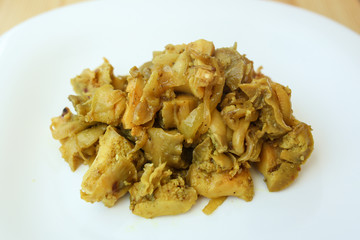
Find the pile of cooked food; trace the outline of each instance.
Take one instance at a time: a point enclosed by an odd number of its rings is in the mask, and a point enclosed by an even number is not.
[[[249,169],[254,168],[262,173],[270,192],[282,190],[292,183],[297,176],[301,166],[310,156],[314,144],[310,126],[296,119],[293,114],[290,98],[291,89],[273,81],[259,70],[254,70],[253,62],[236,50],[236,43],[233,47],[215,49],[213,43],[202,39],[188,44],[167,45],[164,51],[153,51],[153,59],[139,67],[132,67],[127,76],[115,76],[113,70],[113,66],[105,59],[103,64],[94,70],[85,69],[81,74],[70,80],[76,94],[68,97],[77,113],[72,113],[68,107],[64,108],[61,115],[52,119],[51,127],[52,137],[61,142],[60,153],[74,172],[82,163],[90,166],[83,178],[80,194],[82,199],[92,203],[101,201],[106,207],[111,207],[129,191],[130,197],[130,208],[134,214],[147,218],[185,213],[193,206],[199,195],[211,199],[203,211],[208,215],[229,196],[234,196],[250,202],[254,195],[254,185]]]

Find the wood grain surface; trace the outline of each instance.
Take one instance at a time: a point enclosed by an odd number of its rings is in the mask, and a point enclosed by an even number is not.
[[[346,26],[356,32],[360,34],[360,0],[272,0],[275,1],[285,3],[312,11],[318,13],[334,20]],[[14,26],[24,21],[29,18],[49,10],[74,3],[86,1],[84,0],[0,0],[0,35],[2,34]]]

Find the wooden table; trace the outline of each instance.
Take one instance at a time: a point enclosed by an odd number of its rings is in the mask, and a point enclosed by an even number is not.
[[[360,34],[360,0],[275,0],[273,1],[281,2],[300,7],[324,15],[346,26],[356,32]],[[86,0],[0,0],[0,35],[17,24],[31,17],[49,10],[74,3],[85,1]]]

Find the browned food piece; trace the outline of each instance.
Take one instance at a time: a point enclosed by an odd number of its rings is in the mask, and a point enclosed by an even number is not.
[[[127,86],[127,80],[128,76],[117,76],[119,77],[114,77],[112,80],[112,84],[115,90],[118,90],[125,91]]]
[[[217,151],[217,152],[222,153],[227,151],[228,150],[227,129],[226,125],[220,113],[215,109],[214,109],[211,116],[211,123],[209,129],[209,135]]]
[[[83,117],[86,122],[100,122],[115,125],[119,125],[126,106],[126,95],[124,91],[118,90],[114,90],[113,86],[109,84],[105,84],[95,90],[91,98],[87,97],[77,96],[69,96],[70,101],[72,101],[74,107],[79,115]]]
[[[60,140],[62,144],[60,148],[60,152],[62,153],[62,156],[69,165],[72,171],[75,171],[81,163],[83,163],[91,165],[96,156],[97,150],[96,146],[100,136],[102,136],[106,129],[106,124],[99,124],[101,125],[94,126],[84,130],[70,137]]]
[[[245,55],[242,55],[236,51],[236,47],[232,48],[220,48],[215,51],[215,56],[219,61],[221,66],[224,70],[224,76],[226,81],[226,85],[233,91],[239,88],[242,83],[250,83],[255,76],[255,73],[253,67],[253,62],[246,58]]]
[[[128,77],[128,84],[126,88],[127,98],[126,107],[122,120],[122,124],[125,129],[131,129],[136,126],[133,122],[134,112],[136,107],[139,103],[142,95],[145,82],[144,78],[136,67],[134,67],[130,72],[130,77]]]
[[[229,151],[239,156],[242,156],[242,160],[246,155],[247,157],[246,151],[247,152],[254,148],[259,141],[256,141],[261,138],[260,134],[256,134],[255,140],[250,133],[253,131],[254,127],[251,123],[257,121],[259,115],[258,111],[254,108],[253,104],[249,101],[247,96],[242,93],[235,92],[231,92],[226,95],[221,104],[222,109],[221,114],[222,118],[226,124],[226,125],[231,131],[230,138],[230,143],[231,147]],[[255,155],[251,158],[246,158],[246,160],[257,160]]]
[[[202,39],[199,40],[191,43],[187,47],[187,51],[189,51],[191,57],[194,58],[194,66],[197,68],[193,68],[194,72],[190,75],[189,82],[189,86],[191,91],[193,95],[201,99],[205,97],[205,89],[209,86],[213,85],[214,81],[216,81],[215,74],[215,70],[213,66],[205,64],[213,56],[214,52],[214,47],[213,43]]]
[[[201,170],[194,165],[191,165],[189,171],[189,177],[191,186],[196,189],[199,194],[208,198],[216,198],[224,196],[235,196],[242,199],[246,201],[252,201],[254,194],[254,188],[252,179],[249,170],[246,168],[242,168],[232,177],[229,171],[219,172],[221,173],[214,172],[209,174]]]
[[[198,131],[203,124],[204,118],[203,120],[204,114],[204,104],[202,103],[199,105],[193,110],[191,112],[180,124],[178,128],[179,132],[184,136],[187,143],[193,143],[194,141],[199,135]]]
[[[169,131],[165,131],[160,128],[151,128],[147,130],[148,136],[147,141],[143,147],[145,154],[145,158],[151,161],[156,167],[163,163],[167,163],[167,166],[182,169],[188,167],[189,163],[188,163],[181,158],[184,138],[182,134],[181,134],[175,130]]]
[[[239,162],[257,162],[259,161],[259,157],[264,139],[262,138],[264,134],[259,129],[257,126],[251,126],[246,133],[245,139],[245,143],[246,149],[244,153],[242,153],[238,159]]]
[[[81,74],[71,80],[71,83],[76,94],[83,96],[90,96],[94,93],[96,89],[102,86],[102,85],[115,83],[117,88],[124,88],[121,85],[121,80],[114,76],[113,71],[113,67],[105,57],[104,59],[104,63],[93,71],[89,69],[85,69]]]
[[[140,182],[135,183],[129,191],[130,193],[130,202],[131,200],[130,208],[134,214],[142,217],[149,218],[166,215],[175,215],[187,212],[194,204],[197,199],[197,192],[191,187],[186,187],[183,178],[179,177],[175,179],[171,179],[170,177],[172,173],[170,170],[165,170],[165,163],[155,168],[153,164],[145,164],[145,170],[141,178]]]
[[[57,140],[65,139],[66,138],[72,136],[77,133],[87,128],[92,125],[97,124],[95,123],[88,123],[78,116],[71,113],[70,109],[66,107],[65,109],[64,107],[62,114],[59,116],[51,119],[51,124],[50,129],[52,133],[53,138]]]
[[[162,127],[166,129],[177,128],[179,127],[181,122],[190,114],[190,112],[196,108],[198,104],[198,100],[194,96],[181,94],[183,95],[179,95],[174,99],[167,101],[163,101],[163,106],[160,113],[161,117],[161,119]]]
[[[190,185],[195,188],[198,194],[212,199],[225,196],[235,196],[243,199],[247,201],[251,201],[254,194],[254,188],[252,179],[249,171],[247,167],[238,165],[233,156],[232,159],[229,155],[221,154],[217,154],[214,150],[213,144],[211,142],[210,138],[206,138],[203,142],[198,145],[194,150],[193,161],[188,173],[188,177]]]
[[[81,186],[81,198],[92,203],[102,201],[104,205],[110,207],[114,205],[116,201],[126,193],[133,183],[137,181],[138,177],[138,171],[144,162],[143,154],[139,151],[131,152],[134,147],[133,144],[117,133],[117,131],[109,125],[104,135],[100,139],[100,145],[97,157],[84,176]]]
[[[285,123],[290,126],[294,125],[296,122],[294,117],[292,114],[293,112],[290,99],[291,95],[291,90],[287,87],[285,87],[280,84],[273,82],[271,82],[271,86],[274,90],[279,103],[279,106]]]
[[[254,80],[250,83],[241,85],[241,90],[248,96],[249,100],[253,105],[255,109],[260,109],[260,114],[259,119],[262,126],[262,130],[272,139],[278,138],[290,131],[291,127],[286,124],[279,105],[279,101],[277,97],[276,93],[271,86],[271,80],[265,77],[263,78]]]
[[[184,50],[182,45],[173,46],[168,45],[164,52],[158,52],[155,54],[151,63],[151,72],[148,74],[141,74],[134,77],[137,78],[145,78],[144,84],[142,89],[139,93],[139,97],[135,103],[131,122],[135,125],[140,125],[145,124],[152,120],[155,115],[161,108],[161,104],[162,100],[167,100],[175,97],[173,88],[185,84],[184,79],[179,74],[172,70],[172,67],[180,56],[180,52]]]
[[[257,169],[264,175],[268,189],[272,192],[284,189],[292,183],[298,175],[298,172],[301,170],[300,165],[304,163],[308,158],[313,150],[313,146],[314,144],[310,126],[303,123],[298,123],[293,130],[280,139],[276,141],[266,143],[263,145],[260,157],[260,162],[256,164]]]
[[[256,109],[253,103],[248,97],[244,92],[240,92],[234,91],[236,92],[231,92],[225,95],[220,105],[221,107],[221,114],[224,119],[226,123],[231,129],[235,129],[239,120],[243,118],[249,122],[253,122],[258,120],[259,114],[258,109]]]

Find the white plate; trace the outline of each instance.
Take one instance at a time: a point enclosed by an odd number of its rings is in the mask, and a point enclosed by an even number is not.
[[[359,120],[359,93],[360,39],[359,35],[334,22],[306,11],[271,2],[247,1],[206,1],[182,2],[145,1],[94,1],[63,8],[40,15],[16,27],[2,36],[0,42],[0,105],[1,109],[0,168],[1,201],[0,208],[0,239],[154,239],[216,239],[224,237],[231,239],[317,239],[347,239],[357,235],[360,197]],[[161,50],[168,43],[187,43],[199,38],[211,39],[217,47],[231,46],[234,41],[238,41],[238,50],[254,60],[256,67],[262,65],[265,73],[276,81],[289,86],[293,91],[292,99],[294,111],[297,118],[312,125],[315,142],[315,150],[293,185],[279,193],[269,193],[259,174],[255,175],[256,195],[251,203],[230,197],[212,216],[206,216],[201,211],[207,200],[200,200],[189,213],[172,217],[161,217],[149,220],[135,216],[130,212],[128,198],[121,199],[115,207],[109,209],[100,204],[90,204],[80,199],[79,193],[81,178],[87,167],[82,167],[75,173],[71,172],[58,151],[59,143],[52,139],[49,128],[51,117],[59,115],[64,106],[71,106],[66,97],[73,92],[68,80],[88,67],[93,68],[102,63],[102,57],[107,57],[114,66],[117,74],[125,74],[130,67],[141,64],[151,58],[153,50]]]

